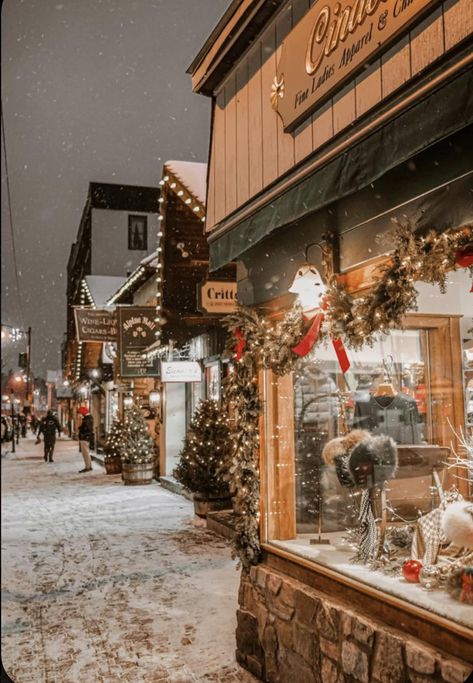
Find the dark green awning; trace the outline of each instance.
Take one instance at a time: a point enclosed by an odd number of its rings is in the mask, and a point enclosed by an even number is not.
[[[473,123],[473,69],[470,67],[398,115],[393,119],[286,191],[257,210],[226,233],[209,237],[210,249],[210,271],[215,270],[238,257],[275,231],[339,199],[364,188],[390,170],[431,145]]]

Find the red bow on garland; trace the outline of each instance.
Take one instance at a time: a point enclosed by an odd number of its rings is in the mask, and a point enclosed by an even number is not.
[[[468,247],[457,251],[455,255],[455,263],[461,267],[467,268],[473,266],[473,247]]]
[[[315,315],[306,334],[299,344],[291,349],[294,353],[302,357],[307,355],[313,347],[319,335],[321,326],[325,316],[324,312],[328,307],[328,301],[324,299],[321,307],[322,311]],[[343,374],[350,368],[350,363],[342,339],[331,336],[331,340]]]
[[[473,267],[473,247],[469,247],[457,251],[455,255],[455,259],[456,265],[461,266],[459,267],[469,268]],[[473,293],[473,283],[470,292]]]
[[[241,359],[243,352],[246,346],[246,342],[240,329],[236,329],[234,334],[237,340],[235,347],[235,353],[237,362]]]

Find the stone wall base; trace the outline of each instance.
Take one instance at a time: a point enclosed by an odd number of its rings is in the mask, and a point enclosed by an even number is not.
[[[359,616],[331,598],[296,580],[273,570],[263,564],[242,573],[239,595],[236,656],[239,663],[260,679],[269,683],[425,683],[429,682],[464,683],[473,671],[472,666],[423,644],[409,636],[385,627],[381,624]]]

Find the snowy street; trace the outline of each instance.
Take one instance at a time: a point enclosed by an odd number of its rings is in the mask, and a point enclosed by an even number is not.
[[[94,462],[92,473],[77,474],[83,465],[76,441],[58,440],[53,463],[44,463],[42,448],[31,439],[21,440],[16,454],[2,452],[2,662],[13,683],[133,683],[167,681],[171,683],[207,682],[248,683],[255,680],[234,662],[236,613],[239,578],[227,541],[195,524],[192,503],[162,488],[155,482],[148,486],[124,486],[119,475],[105,475],[104,469]]]

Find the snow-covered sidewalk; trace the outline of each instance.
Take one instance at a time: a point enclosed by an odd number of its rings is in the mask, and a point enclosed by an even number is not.
[[[75,441],[58,440],[53,464],[44,463],[41,446],[35,446],[32,438],[21,441],[16,454],[2,455],[2,662],[14,683],[142,683],[164,681],[171,683],[211,682],[244,683],[255,680],[234,662],[237,597],[239,578],[226,541],[194,523],[192,504],[154,483],[148,486],[124,487],[120,475],[107,476],[97,463],[91,473],[77,474],[83,463]]]

